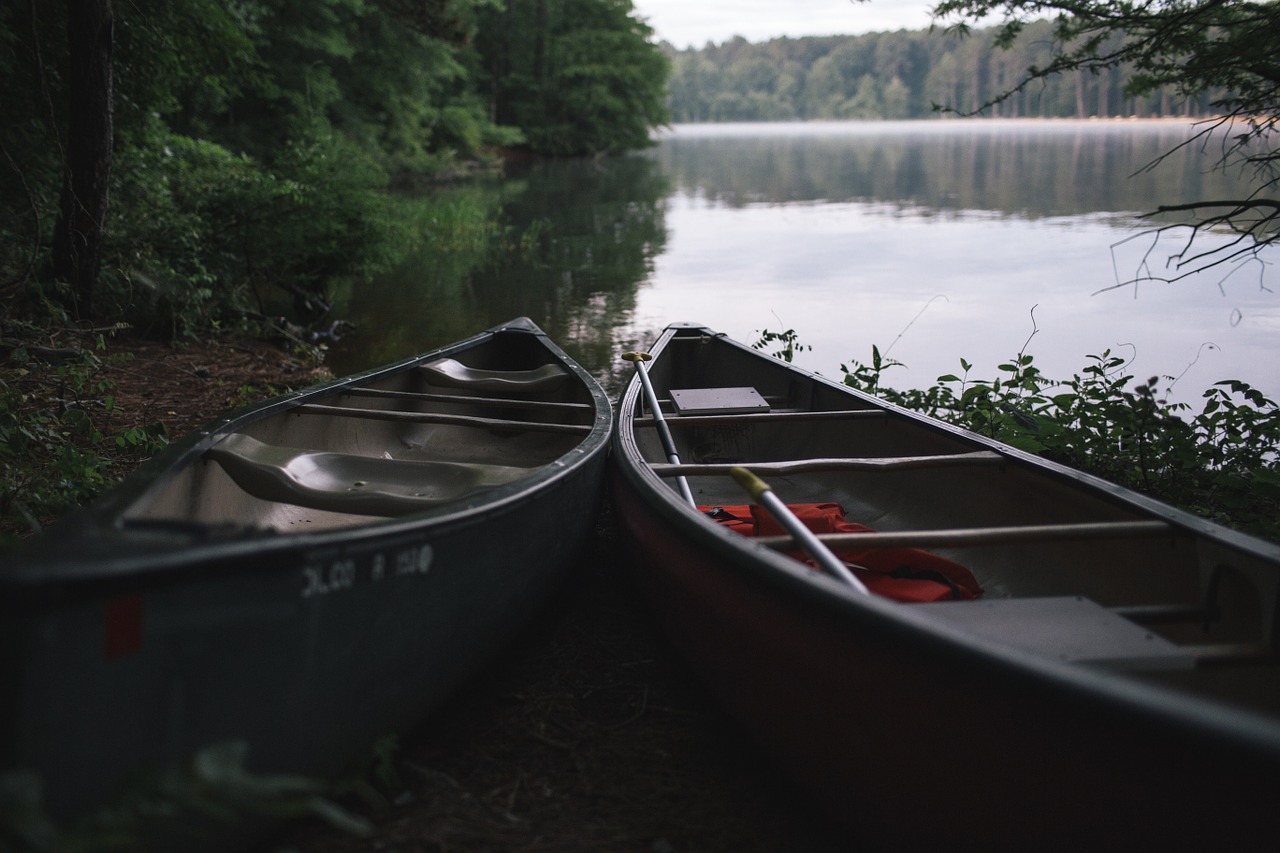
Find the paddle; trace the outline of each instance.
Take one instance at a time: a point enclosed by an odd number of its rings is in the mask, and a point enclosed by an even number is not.
[[[627,352],[622,354],[621,359],[634,363],[643,387],[644,392],[669,463],[680,464],[680,459],[676,450],[673,438],[662,413],[659,402],[643,363],[652,359],[652,355],[644,352]],[[686,478],[681,476],[675,478],[685,500],[696,509],[697,505]]]
[[[735,467],[730,470],[731,477],[759,504],[764,507],[793,538],[821,567],[859,592],[867,594],[869,590],[827,546],[795,516],[786,505],[763,480],[744,467]]]

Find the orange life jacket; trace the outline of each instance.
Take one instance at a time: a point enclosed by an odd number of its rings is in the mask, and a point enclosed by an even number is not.
[[[981,595],[982,589],[970,571],[955,562],[920,549],[904,548],[859,550],[854,546],[834,550],[838,557],[851,566],[854,573],[872,592],[901,602],[931,602],[949,600],[969,600]],[[757,505],[698,507],[707,515],[727,527],[747,536],[785,535],[785,530],[764,510]],[[811,530],[817,533],[873,533],[871,529],[847,519],[841,506],[837,503],[789,504],[789,509]],[[804,555],[793,553],[798,560]]]

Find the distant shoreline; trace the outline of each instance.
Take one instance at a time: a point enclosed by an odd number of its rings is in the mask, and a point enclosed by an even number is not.
[[[914,132],[986,131],[1003,128],[1076,129],[1089,127],[1109,129],[1139,127],[1167,129],[1177,127],[1193,128],[1218,122],[1217,118],[1170,117],[1046,118],[967,118],[946,117],[910,119],[883,119],[752,121],[675,123],[651,131],[652,138],[660,139],[678,136],[782,135],[895,132],[909,128]]]

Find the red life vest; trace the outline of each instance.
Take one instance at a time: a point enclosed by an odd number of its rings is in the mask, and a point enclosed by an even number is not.
[[[927,602],[974,599],[982,594],[982,589],[970,571],[955,562],[919,549],[905,548],[858,550],[854,547],[845,547],[834,551],[838,557],[851,566],[854,573],[872,592],[900,602]],[[723,525],[747,536],[785,535],[785,530],[763,509],[755,505],[698,507],[706,514]],[[789,509],[811,530],[817,533],[873,533],[871,529],[846,519],[843,509],[836,503],[788,505]],[[799,560],[802,554],[792,553]]]

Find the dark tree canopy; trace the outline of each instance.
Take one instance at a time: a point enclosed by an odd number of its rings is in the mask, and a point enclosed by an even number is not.
[[[615,152],[648,146],[650,129],[668,121],[665,88],[669,70],[668,60],[650,40],[653,30],[635,18],[631,0],[507,0],[504,6],[482,13],[478,47],[487,70],[496,121],[519,127],[534,150],[555,155],[583,155]]]
[[[294,294],[322,292],[330,280],[362,275],[386,257],[398,226],[387,212],[386,191],[496,162],[499,149],[521,146],[552,155],[626,151],[647,145],[649,128],[664,121],[665,60],[628,0],[129,0],[63,0],[57,4],[24,0],[0,6],[0,295],[67,310],[69,318],[123,321],[166,337],[191,334],[203,326],[267,310],[263,293],[281,287]]]

